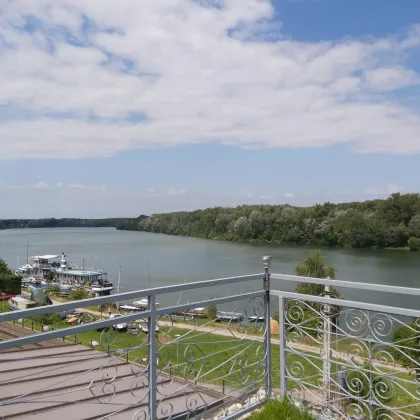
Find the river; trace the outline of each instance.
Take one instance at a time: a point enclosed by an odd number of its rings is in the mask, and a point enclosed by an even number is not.
[[[54,254],[65,253],[70,261],[82,266],[84,260],[85,267],[92,266],[105,269],[115,286],[120,264],[122,269],[121,292],[160,286],[201,280],[262,272],[261,257],[265,255],[272,255],[272,272],[288,274],[294,274],[295,265],[302,260],[311,248],[303,246],[275,246],[244,244],[171,236],[141,232],[119,231],[112,228],[55,228],[51,229],[29,229],[0,231],[0,255],[12,268],[25,263],[27,238],[29,245],[29,255]],[[413,287],[420,287],[420,254],[406,251],[337,249],[324,248],[322,252],[327,262],[337,269],[337,279],[371,283]],[[346,289],[341,290],[346,299],[371,302],[420,309],[419,298]],[[172,303],[176,300],[192,302],[204,297],[218,297],[229,293],[254,290],[261,285],[245,283],[238,291],[238,286],[229,286],[220,290],[207,290],[191,291],[180,296],[163,295],[160,301],[164,303]],[[292,284],[273,282],[272,287],[291,291],[295,288]]]

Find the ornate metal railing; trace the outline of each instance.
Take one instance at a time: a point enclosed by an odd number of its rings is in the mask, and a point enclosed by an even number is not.
[[[345,291],[350,288],[402,295],[420,296],[420,289],[416,289],[333,280],[308,278],[268,273],[269,260],[265,259],[265,273],[156,288],[26,310],[0,314],[0,419],[107,419],[237,419],[258,408],[271,396],[286,396],[298,405],[309,409],[315,417],[327,419],[420,419],[420,311],[347,300]],[[97,306],[121,304],[146,297],[148,304],[144,311],[124,315],[116,319],[109,319],[107,309],[98,314]],[[312,296],[286,291],[279,281],[325,284],[325,296]],[[176,302],[178,293],[199,292],[202,298],[191,303],[158,305],[157,301],[169,296],[165,302]],[[70,326],[57,316],[81,308],[86,316],[80,315],[78,325]],[[337,286],[345,299],[333,299],[328,292]],[[279,323],[273,320],[277,302],[278,297]],[[209,291],[218,297],[209,299]]]
[[[266,290],[268,275],[262,274],[220,279],[133,292],[0,314],[0,372],[0,419],[18,418],[103,419],[202,419],[222,415],[233,420],[261,405],[270,391],[270,361],[269,294]],[[257,290],[183,304],[159,306],[156,299],[162,295],[206,289],[223,290],[228,284],[237,289],[248,282]],[[106,308],[101,320],[95,306],[133,301],[140,298],[148,298],[148,309],[113,319],[109,318]],[[70,327],[56,315],[48,317],[51,313],[65,313],[82,308],[86,316],[80,315],[80,324]],[[201,308],[214,305],[227,311],[206,314]]]
[[[272,279],[325,285],[325,296],[312,296],[272,290],[271,294],[279,297],[280,345],[280,376],[282,395],[287,395],[296,403],[319,413],[321,418],[332,419],[420,419],[420,311],[368,303],[331,298],[330,287],[339,287],[341,292],[349,288],[411,296],[419,296],[420,289],[389,286],[272,274]]]

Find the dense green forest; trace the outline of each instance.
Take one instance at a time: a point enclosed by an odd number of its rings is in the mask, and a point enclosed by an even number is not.
[[[235,241],[250,241],[280,244],[301,244],[323,246],[354,247],[359,248],[376,247],[380,248],[391,247],[409,247],[413,250],[420,250],[420,194],[406,194],[394,193],[388,199],[336,204],[331,203],[317,204],[311,207],[295,207],[288,205],[245,205],[234,208],[215,207],[191,212],[179,212],[153,215],[149,217],[143,215],[136,219],[128,219],[117,223],[117,228],[196,237]]]
[[[10,219],[0,220],[0,230],[5,229],[30,228],[44,228],[67,227],[116,227],[117,223],[126,220],[121,218],[95,219],[62,218],[61,219],[49,218],[47,219]]]

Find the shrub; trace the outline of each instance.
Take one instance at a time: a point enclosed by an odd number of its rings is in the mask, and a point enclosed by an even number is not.
[[[70,294],[70,298],[73,300],[82,300],[90,298],[90,296],[88,292],[84,289],[80,288],[81,289],[72,290]]]
[[[30,318],[30,320],[40,324],[46,325],[50,325],[61,320],[59,314],[44,314],[46,315],[42,315]]]
[[[59,285],[52,285],[48,287],[46,291],[48,293],[46,294],[50,294],[59,293],[60,292],[60,288]]]
[[[251,416],[249,420],[315,420],[308,412],[302,411],[293,404],[286,399],[283,400],[271,400],[267,402],[264,406],[263,410]]]
[[[21,277],[15,274],[10,270],[5,262],[0,258],[0,292],[8,294],[21,294]]]
[[[209,305],[207,309],[209,319],[213,319],[212,320],[216,319],[217,315],[217,306],[215,305]]]
[[[408,240],[408,245],[410,250],[413,251],[420,251],[420,238],[412,237]]]

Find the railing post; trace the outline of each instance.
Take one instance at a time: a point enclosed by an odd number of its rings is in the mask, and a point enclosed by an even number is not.
[[[285,299],[282,295],[279,298],[279,333],[280,367],[280,394],[283,399],[286,395],[287,390],[286,389],[286,333],[285,310]]]
[[[148,308],[151,312],[150,316],[148,319],[148,353],[149,385],[149,392],[148,396],[149,410],[149,418],[155,420],[157,417],[156,394],[157,382],[157,358],[156,335],[157,318],[156,315],[156,296],[151,294],[148,298]]]
[[[271,334],[270,301],[270,276],[269,272],[271,257],[269,256],[263,256],[264,276],[264,288],[265,292],[264,303],[265,313],[264,315],[266,324],[265,345],[266,355],[265,366],[265,370],[266,378],[265,376],[266,398],[271,396],[272,381],[271,360]]]

